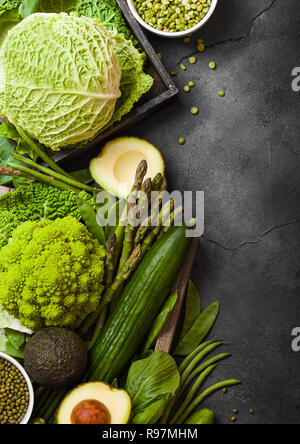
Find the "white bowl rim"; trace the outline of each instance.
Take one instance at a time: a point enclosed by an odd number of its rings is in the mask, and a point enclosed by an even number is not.
[[[28,375],[24,368],[23,368],[21,364],[13,358],[10,356],[4,353],[0,352],[0,360],[2,357],[2,359],[7,361],[13,364],[21,373],[26,381],[28,387],[29,393],[29,403],[27,411],[24,417],[20,423],[21,424],[28,424],[32,414],[34,403],[34,393],[32,384]]]
[[[205,17],[196,25],[193,27],[183,31],[171,32],[167,32],[158,30],[152,27],[143,20],[137,11],[134,4],[134,0],[127,0],[128,7],[133,15],[140,25],[146,29],[150,32],[163,37],[172,38],[178,38],[188,36],[196,32],[206,24],[209,20],[213,14],[215,10],[219,0],[211,0],[211,5],[209,10]]]

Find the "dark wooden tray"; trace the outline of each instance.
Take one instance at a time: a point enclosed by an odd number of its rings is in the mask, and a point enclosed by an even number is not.
[[[147,55],[148,60],[145,66],[144,71],[155,79],[153,86],[149,92],[143,96],[130,113],[123,117],[121,121],[114,124],[101,134],[95,139],[84,147],[80,149],[75,149],[63,150],[56,154],[53,158],[57,163],[63,163],[87,152],[97,146],[101,147],[102,144],[110,138],[118,135],[125,130],[144,119],[154,112],[162,106],[170,101],[178,94],[178,90],[172,80],[170,76],[164,67],[139,25],[132,15],[125,0],[116,0],[129,26],[139,43],[141,47]]]

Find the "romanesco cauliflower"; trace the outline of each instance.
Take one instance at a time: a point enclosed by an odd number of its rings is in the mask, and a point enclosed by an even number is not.
[[[98,308],[103,288],[102,284],[104,269],[105,250],[98,242],[92,238],[85,226],[73,217],[69,216],[64,218],[53,221],[26,222],[18,226],[13,232],[8,244],[0,250],[0,303],[7,312],[19,319],[22,324],[32,330],[36,330],[49,326],[64,327],[74,329],[78,327],[87,315]]]
[[[77,194],[71,191],[63,191],[54,187],[37,182],[29,185],[24,188],[20,187],[13,193],[8,193],[0,198],[0,248],[6,245],[14,229],[20,224],[26,221],[37,221],[46,219],[53,220],[70,215],[79,220],[81,217],[77,202]],[[83,191],[78,196],[95,207],[95,199],[87,193]]]

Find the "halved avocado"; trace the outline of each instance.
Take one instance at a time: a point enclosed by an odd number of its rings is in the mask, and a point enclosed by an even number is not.
[[[107,384],[102,382],[91,382],[79,386],[72,390],[64,399],[60,405],[57,414],[57,424],[127,424],[129,420],[131,412],[131,399],[129,395],[126,391],[113,388]]]
[[[113,140],[106,144],[99,156],[93,159],[90,164],[90,171],[93,178],[97,184],[113,195],[122,198],[126,199],[130,193],[134,180],[136,169],[139,163],[144,159],[148,162],[148,171],[145,179],[154,177],[159,172],[164,175],[165,164],[161,153],[154,145],[142,139],[131,137],[125,137]]]

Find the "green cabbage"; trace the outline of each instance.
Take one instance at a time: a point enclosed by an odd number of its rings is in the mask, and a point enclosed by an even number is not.
[[[115,53],[113,40],[111,35],[98,20],[74,15],[37,13],[32,15],[10,30],[0,50],[0,109],[4,116],[15,125],[19,125],[40,142],[54,150],[74,145],[93,138],[112,118],[117,100],[120,96],[121,69]]]

